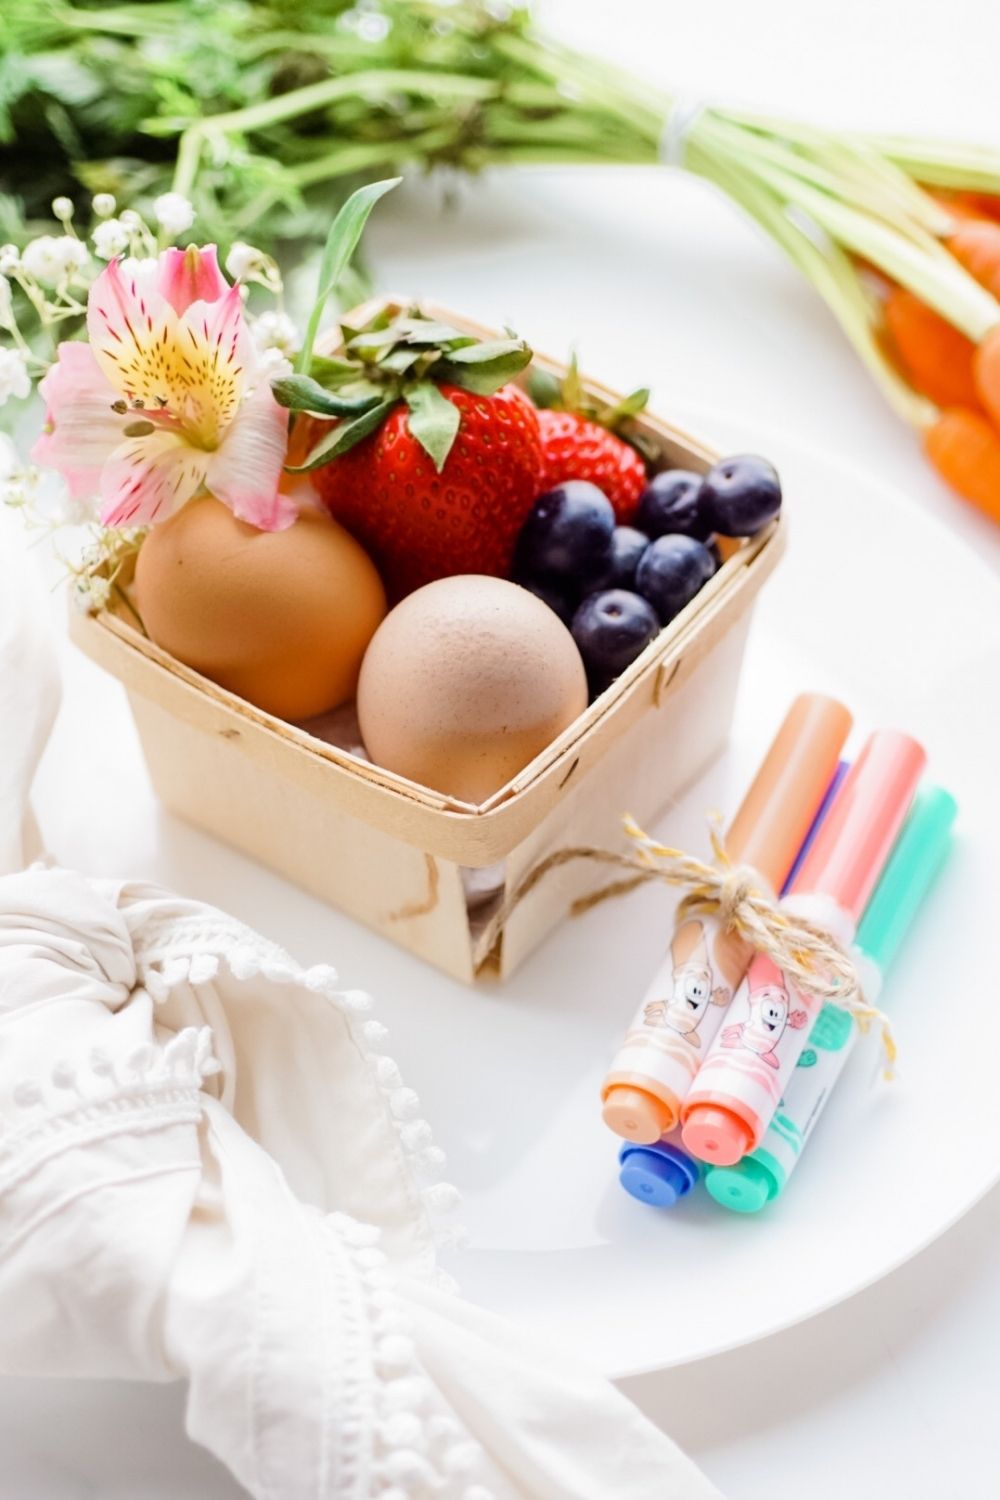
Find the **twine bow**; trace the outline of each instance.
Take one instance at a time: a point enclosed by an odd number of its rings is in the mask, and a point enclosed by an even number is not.
[[[876,1024],[880,1027],[886,1078],[892,1078],[898,1049],[886,1015],[864,996],[856,959],[820,924],[799,913],[786,910],[764,888],[760,875],[750,867],[734,864],[723,845],[717,816],[708,821],[714,865],[672,847],[660,844],[648,836],[628,814],[623,823],[638,852],[639,863],[668,884],[687,888],[678,910],[679,919],[699,915],[717,918],[724,930],[740,937],[754,952],[766,955],[801,994],[822,1004],[831,1003],[846,1010],[865,1034]]]
[[[849,954],[821,924],[780,906],[755,869],[733,863],[723,844],[717,815],[709,819],[709,833],[714,863],[707,863],[679,849],[660,844],[646,834],[628,814],[622,822],[636,852],[623,853],[587,846],[568,847],[552,852],[532,868],[506,898],[485,928],[483,950],[489,959],[512,912],[548,872],[580,859],[622,870],[622,877],[574,901],[569,911],[576,916],[607,900],[653,880],[686,890],[678,910],[679,919],[698,915],[716,918],[724,930],[740,937],[753,951],[767,955],[802,995],[847,1010],[864,1034],[879,1026],[886,1079],[892,1078],[898,1051],[890,1024],[883,1012],[865,997],[859,972],[859,958]]]

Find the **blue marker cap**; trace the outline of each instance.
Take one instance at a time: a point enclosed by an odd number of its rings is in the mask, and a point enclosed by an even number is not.
[[[670,1143],[662,1142],[641,1146],[626,1142],[619,1150],[620,1185],[638,1201],[657,1207],[670,1207],[691,1190],[699,1178],[698,1165],[687,1153]]]

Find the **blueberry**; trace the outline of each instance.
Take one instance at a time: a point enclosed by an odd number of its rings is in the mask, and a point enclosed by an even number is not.
[[[559,588],[542,581],[528,580],[521,585],[544,602],[567,626],[571,625],[577,601],[569,598]]]
[[[705,521],[700,509],[700,495],[702,487],[702,475],[688,470],[670,469],[657,474],[650,480],[640,499],[635,523],[653,539],[668,534],[683,534],[705,541],[712,529]]]
[[[607,570],[597,583],[601,589],[617,588],[632,589],[638,563],[649,542],[649,537],[637,529],[627,526],[617,526],[613,532],[610,558]]]
[[[628,590],[612,589],[591,594],[583,601],[572,620],[572,633],[585,663],[590,681],[601,689],[630,664],[659,632],[660,622],[655,611],[645,599]]]
[[[699,591],[715,571],[715,561],[707,547],[696,539],[681,535],[667,535],[651,543],[642,556],[636,574],[636,589],[656,610],[663,624],[668,623]]]
[[[610,559],[615,517],[611,503],[595,485],[585,481],[571,480],[554,488],[540,497],[522,527],[515,550],[514,579],[522,583],[530,579],[559,582],[576,588],[580,594],[605,573]]]
[[[779,478],[772,464],[757,455],[739,455],[719,460],[704,477],[700,502],[701,509],[709,530],[728,536],[750,536],[759,531],[779,514],[782,498]]]

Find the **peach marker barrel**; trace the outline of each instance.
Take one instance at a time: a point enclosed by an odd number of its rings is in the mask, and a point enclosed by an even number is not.
[[[721,930],[716,920],[698,917],[676,926],[667,956],[657,970],[602,1087],[603,1120],[616,1134],[641,1145],[657,1142],[678,1123],[682,1103],[745,972],[751,955],[745,943]],[[754,867],[764,888],[780,891],[837,770],[838,758],[851,727],[851,715],[840,702],[818,693],[796,697],[726,835],[726,847],[733,861]]]
[[[683,1144],[697,1159],[721,1166],[732,1166],[759,1145],[806,1043],[820,1003],[798,991],[766,955],[755,956],[682,1107]],[[885,729],[872,735],[849,771],[783,904],[825,926],[845,947],[853,940],[857,922],[881,873],[917,789],[926,759],[923,748],[909,736]]]

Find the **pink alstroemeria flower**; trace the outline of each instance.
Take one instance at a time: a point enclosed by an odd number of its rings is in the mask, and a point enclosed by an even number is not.
[[[47,406],[45,430],[32,449],[33,462],[61,471],[74,499],[100,493],[100,520],[109,527],[148,524],[165,518],[204,489],[231,508],[236,516],[263,530],[281,530],[294,522],[298,507],[278,490],[287,446],[287,412],[276,404],[266,378],[254,383],[255,357],[237,284],[229,287],[218,268],[215,247],[167,250],[160,256],[154,280],[148,286],[116,260],[111,262],[90,288],[87,319],[89,343],[69,342],[59,345],[58,360],[39,385]]]

